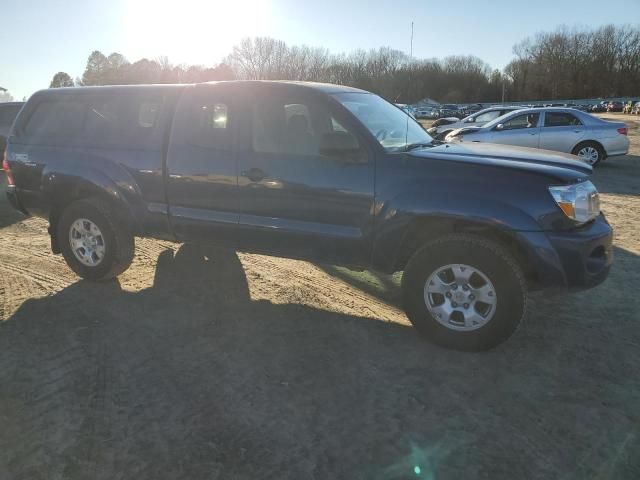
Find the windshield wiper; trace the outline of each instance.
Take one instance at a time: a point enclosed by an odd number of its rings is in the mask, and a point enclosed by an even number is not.
[[[409,144],[405,147],[405,151],[410,151],[418,148],[425,147],[431,147],[435,145],[435,141],[430,141],[432,142],[418,142]]]

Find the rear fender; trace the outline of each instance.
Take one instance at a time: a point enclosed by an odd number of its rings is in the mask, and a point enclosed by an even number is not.
[[[91,197],[100,197],[111,205],[119,219],[126,223],[134,234],[141,234],[143,230],[143,222],[145,206],[140,189],[131,175],[123,168],[103,159],[88,161],[85,154],[83,161],[75,161],[71,159],[57,163],[55,169],[44,168],[42,175],[42,192],[49,200],[51,207],[49,214],[50,226],[50,232],[55,237],[55,227],[62,211],[69,203],[81,199]],[[96,161],[100,162],[101,170],[91,166]]]

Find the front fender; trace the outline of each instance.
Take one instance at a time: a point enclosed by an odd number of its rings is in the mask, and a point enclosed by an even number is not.
[[[416,224],[426,225],[428,235],[436,235],[458,231],[479,231],[489,229],[502,231],[512,236],[516,231],[541,231],[540,226],[532,216],[517,206],[478,192],[471,192],[446,188],[432,188],[427,191],[423,189],[413,189],[377,205],[375,219],[376,231],[372,262],[375,267],[385,271],[393,271],[398,262],[398,258],[407,236]]]

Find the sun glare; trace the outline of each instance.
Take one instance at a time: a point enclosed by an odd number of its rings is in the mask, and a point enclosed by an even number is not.
[[[179,0],[128,0],[123,28],[126,45],[125,56],[134,61],[142,57],[153,58],[166,55],[172,63],[202,64],[211,65],[219,62],[243,37],[267,35],[270,17],[270,0]]]

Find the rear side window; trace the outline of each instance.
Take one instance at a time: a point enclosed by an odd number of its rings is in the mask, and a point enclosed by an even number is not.
[[[190,126],[189,143],[201,147],[229,151],[232,149],[232,141],[230,123],[230,109],[227,103],[212,101],[196,101],[190,106],[188,115],[191,119],[188,123]]]
[[[546,112],[545,117],[544,126],[547,127],[568,126],[572,126],[583,125],[578,118],[572,114],[563,112]]]

